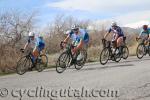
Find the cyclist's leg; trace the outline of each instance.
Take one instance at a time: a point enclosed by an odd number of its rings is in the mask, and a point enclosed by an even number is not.
[[[113,38],[112,41],[112,54],[114,54],[116,52],[117,44],[115,40]]]
[[[38,46],[35,47],[33,51],[34,61],[35,63],[35,61],[40,54],[41,51],[45,48],[45,44]]]
[[[117,40],[117,47],[119,47],[123,45],[123,37],[119,37]]]
[[[33,50],[32,55],[32,59],[35,64],[35,61],[37,58],[39,54],[39,51],[37,45]]]
[[[84,56],[87,56],[83,53],[87,52],[88,44],[84,44],[80,50],[78,56],[77,55],[77,60],[81,60]]]
[[[123,41],[123,36],[122,36],[118,38],[117,41],[117,47],[119,50],[120,53],[122,51]]]

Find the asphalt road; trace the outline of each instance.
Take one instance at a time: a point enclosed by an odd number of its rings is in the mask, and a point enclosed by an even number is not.
[[[99,63],[99,62],[87,64],[84,68],[78,71],[73,68],[73,67],[68,69],[63,73],[62,74],[58,74],[55,70],[56,69],[49,69],[44,71],[40,73],[35,71],[33,72],[28,72],[21,76],[16,74],[4,76],[0,77],[0,100],[150,100],[150,57],[145,57],[141,60],[140,60],[135,57],[130,57],[129,59],[125,60],[123,60],[119,63],[110,62],[104,66]]]

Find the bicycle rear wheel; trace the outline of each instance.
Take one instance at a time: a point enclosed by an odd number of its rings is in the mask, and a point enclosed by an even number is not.
[[[67,52],[63,52],[59,57],[56,63],[56,71],[59,73],[61,73],[65,71],[67,67],[71,66],[69,65],[70,61],[70,54],[69,56]]]
[[[108,48],[104,48],[101,53],[100,56],[100,62],[103,66],[104,65],[108,62],[110,54],[109,49]]]
[[[83,50],[84,51],[80,51],[80,53],[82,57],[82,59],[78,61],[77,59],[75,66],[75,69],[80,70],[84,65],[86,61],[87,57],[87,51]]]
[[[48,59],[47,55],[43,55],[45,54],[41,55],[40,54],[41,61],[41,65],[46,68],[48,65]]]
[[[25,56],[21,58],[17,63],[16,71],[18,73],[16,74],[23,75],[28,69],[29,68],[31,67],[31,63],[30,59],[29,59]]]
[[[148,53],[150,57],[150,45],[148,48]]]
[[[122,57],[120,53],[116,54],[114,54],[114,58],[115,62],[120,62],[120,61]]]

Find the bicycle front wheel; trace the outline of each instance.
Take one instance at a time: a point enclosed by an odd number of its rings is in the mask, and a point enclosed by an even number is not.
[[[28,70],[29,67],[30,69],[31,63],[30,59],[29,59],[25,56],[21,58],[17,63],[17,65],[16,70],[17,74],[22,75]]]
[[[110,53],[108,48],[104,48],[101,53],[100,56],[100,62],[103,66],[104,65],[108,62]]]
[[[124,46],[122,52],[122,57],[123,59],[127,59],[129,55],[129,50],[127,46]]]
[[[139,44],[136,51],[136,54],[139,59],[142,59],[144,55],[146,50],[145,49],[144,45],[140,44]]]
[[[61,73],[65,71],[67,67],[71,66],[69,65],[70,61],[70,54],[69,56],[67,52],[63,52],[59,57],[56,63],[56,71],[59,73]]]

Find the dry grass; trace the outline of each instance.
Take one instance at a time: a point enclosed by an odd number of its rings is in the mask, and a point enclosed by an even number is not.
[[[6,47],[1,48],[0,55],[1,53],[0,62],[0,72],[8,73],[14,71],[16,66],[17,61],[19,57],[19,54],[15,48],[12,48],[8,46],[4,46]]]
[[[92,62],[100,60],[99,59],[100,54],[101,50],[101,47],[99,46],[94,46],[96,47],[92,47],[88,48],[88,55],[87,62]]]
[[[130,46],[129,49],[130,56],[135,56],[136,55],[136,51],[138,44],[136,42],[135,45]]]
[[[48,55],[48,67],[50,67],[50,68],[55,66],[56,64],[56,62],[60,54],[58,53],[54,54]]]

